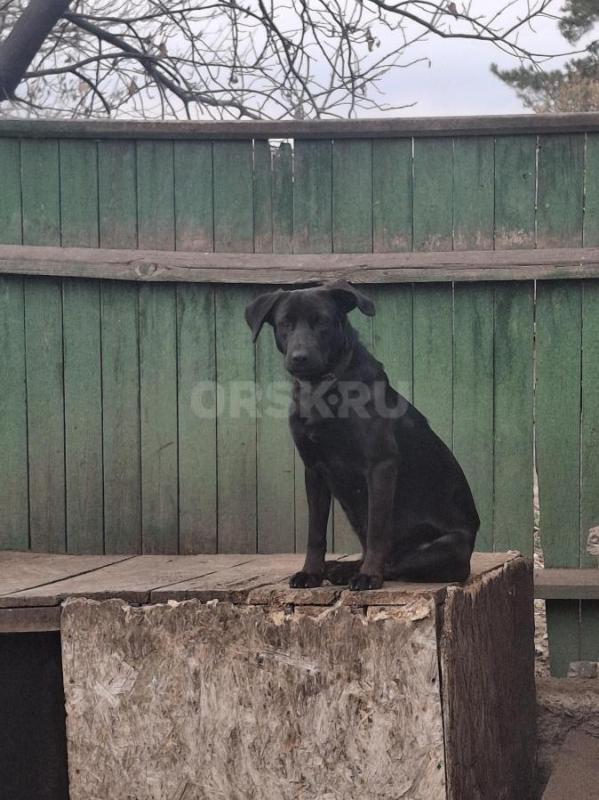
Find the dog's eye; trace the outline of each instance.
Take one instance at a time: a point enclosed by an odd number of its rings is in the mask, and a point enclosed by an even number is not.
[[[327,327],[329,323],[329,322],[328,318],[320,316],[314,319],[314,326],[320,328]]]

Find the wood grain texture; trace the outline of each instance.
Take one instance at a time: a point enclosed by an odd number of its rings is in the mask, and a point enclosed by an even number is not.
[[[253,193],[253,161],[251,141],[243,142],[221,142],[213,143],[213,192],[214,214],[214,247],[217,252],[253,252],[253,228],[254,222]]]
[[[540,247],[565,246],[581,246],[583,238],[584,155],[584,136],[572,134],[567,136],[543,136],[539,138],[538,177],[537,244]]]
[[[328,253],[332,251],[332,145],[330,141],[319,142],[296,140],[294,150],[293,221],[294,253]]]
[[[580,569],[574,568],[568,569],[547,568],[535,571],[535,597],[542,599],[571,600],[599,600],[599,570],[592,568]]]
[[[537,136],[497,136],[495,142],[495,247],[499,250],[529,248],[535,245]]]
[[[449,138],[438,138],[429,140],[415,141],[414,146],[414,168],[413,245],[414,250],[448,251],[453,249],[453,140]]]
[[[56,140],[34,141],[25,140],[21,144],[21,187],[23,218],[23,243],[31,245],[52,245],[57,246],[61,245],[60,212],[59,147]]]
[[[378,140],[372,142],[373,225],[373,252],[389,252],[408,251],[412,249],[413,202],[412,155],[412,140]]]
[[[99,247],[98,175],[98,162],[97,143],[92,141],[64,140],[59,142],[60,176],[60,210],[61,242],[64,246]]]
[[[269,142],[255,141],[253,151],[253,196],[254,218],[254,253],[273,253],[273,183],[271,147]]]
[[[196,251],[213,251],[214,241],[213,186],[212,145],[208,142],[192,142],[174,141],[175,243],[177,250]]]
[[[138,248],[137,228],[137,200],[136,177],[137,168],[136,147],[135,142],[102,141],[98,142],[98,178],[100,246],[104,248]]]
[[[136,149],[137,163],[137,193],[138,239],[139,247],[150,249],[162,249],[171,251],[175,249],[174,157],[172,142],[139,142]]]
[[[355,252],[372,252],[373,227],[372,194],[372,144],[367,141],[357,141],[345,140],[334,143],[332,152],[333,208],[333,251],[342,253]]]
[[[21,174],[20,144],[18,140],[8,139],[0,139],[0,184],[2,188],[0,195],[0,242],[7,244],[22,244]]]
[[[490,137],[454,138],[453,167],[453,214],[454,250],[492,250],[494,234],[494,139]]]
[[[293,249],[293,151],[289,143],[283,142],[273,151],[272,158],[272,214],[273,236],[273,253],[291,253]]]

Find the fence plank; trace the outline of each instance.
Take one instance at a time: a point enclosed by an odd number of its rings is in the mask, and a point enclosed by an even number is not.
[[[253,290],[246,287],[222,287],[216,290],[216,357],[218,389],[218,415],[217,433],[218,465],[218,552],[246,553],[256,551],[256,422],[253,398],[253,389],[255,378],[255,360],[254,349],[244,317],[244,308],[254,296]]]
[[[0,387],[0,418],[3,422],[0,426],[0,507],[2,511],[0,518],[0,549],[27,549],[29,544],[28,476],[27,463],[27,429],[24,318],[24,295],[23,278],[1,277],[0,282]]]
[[[95,141],[75,140],[64,140],[59,142],[60,171],[61,233],[63,246],[99,247],[98,209],[98,174],[97,145]]]
[[[60,204],[58,142],[53,140],[32,141],[26,140],[21,143],[21,181],[23,212],[23,243],[31,245],[50,245],[61,246],[60,228]]]
[[[293,223],[294,253],[332,253],[332,145],[330,141],[310,141],[296,140],[294,150]]]
[[[174,141],[175,223],[176,238],[175,245],[177,250],[212,252],[214,245],[213,186],[212,163],[212,144],[208,142],[194,142]]]
[[[137,145],[137,190],[139,247],[160,250],[175,250],[174,160],[173,143],[160,141],[139,141]]]
[[[412,174],[412,140],[391,140],[376,140],[372,142],[373,204],[373,252],[389,252],[410,251],[412,246],[413,189]]]
[[[293,151],[290,144],[286,142],[282,142],[272,155],[272,213],[273,235],[273,253],[293,253]]]
[[[499,552],[516,549],[531,557],[533,546],[533,457],[533,378],[534,286],[532,282],[515,285],[502,283],[495,285],[494,314],[495,340],[494,365],[494,549]]]
[[[103,282],[101,286],[102,376],[105,549],[107,553],[141,553],[141,469],[138,298],[138,287],[130,284],[119,285],[115,282]],[[122,235],[125,229],[121,228],[117,235]]]
[[[272,253],[273,249],[272,185],[271,147],[269,141],[254,141],[254,175],[253,196],[254,218],[254,253]]]
[[[215,248],[216,252],[253,252],[253,227],[254,223],[252,145],[251,141],[231,142],[218,141],[213,144],[214,191],[214,218]]]
[[[580,468],[581,294],[580,285],[557,282],[537,284],[537,354],[536,433],[537,465],[539,484],[541,538],[546,565],[550,567],[578,567],[580,558],[579,528],[580,524]],[[562,632],[576,617],[578,627],[578,603],[572,600],[577,612],[553,601],[547,604],[548,626],[551,644],[550,655],[553,674],[562,669],[565,661],[579,660],[579,649],[570,652],[573,634]]]
[[[101,141],[98,144],[98,181],[100,246],[104,248],[137,248],[137,200],[136,179],[137,163],[135,142]]]
[[[493,550],[493,476],[494,470],[493,447],[493,386],[494,382],[493,367],[494,335],[493,324],[494,286],[478,286],[456,285],[454,292],[453,423],[453,450],[465,473],[471,487],[481,522],[476,544],[478,550]]]
[[[453,142],[451,138],[440,138],[414,141],[414,177],[413,244],[414,250],[451,250],[453,246]]]
[[[453,415],[453,356],[452,352],[453,308],[452,286],[433,285],[425,289],[414,285],[413,303],[414,378],[413,389],[414,404],[427,418],[432,428],[450,448],[453,443],[452,425]]]
[[[217,547],[217,523],[216,510],[217,488],[215,330],[214,307],[214,290],[211,286],[190,285],[177,287],[178,422],[179,462],[179,544],[181,554],[214,553]]]
[[[333,167],[333,250],[340,253],[351,252],[372,252],[372,144],[369,140],[363,141],[342,140],[334,142],[332,163]]]
[[[0,139],[0,185],[3,189],[0,193],[0,241],[4,244],[22,244],[21,183],[21,171],[20,144],[18,140],[10,139]]]
[[[469,137],[454,139],[454,169],[453,192],[454,217],[453,221],[454,231],[454,250],[493,250],[494,222],[494,141],[492,137]]]
[[[495,143],[495,246],[497,250],[532,248],[535,243],[536,167],[537,151],[537,136],[497,136]]]
[[[144,553],[178,553],[178,469],[176,304],[175,286],[141,286],[139,293],[140,400],[141,420],[142,530],[142,549]]]
[[[584,135],[580,134],[555,136],[542,136],[539,140],[538,181],[537,247],[553,247],[582,246],[584,177]]]
[[[100,325],[100,284],[96,282],[75,279],[65,281],[63,285],[64,388],[65,398],[66,517],[67,533],[67,551],[73,553],[100,553],[104,552],[102,421],[102,399]]]
[[[391,385],[407,399],[411,401],[413,394],[413,294],[412,285],[396,286],[391,292],[387,286],[370,286],[365,290],[375,304],[376,314],[373,320],[373,348],[376,358],[382,362]]]

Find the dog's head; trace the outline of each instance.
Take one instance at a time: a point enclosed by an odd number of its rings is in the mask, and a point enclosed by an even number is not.
[[[366,315],[372,316],[375,312],[374,305],[370,299],[344,280],[320,287],[287,291],[279,290],[261,295],[246,307],[245,316],[255,341],[265,321],[273,326],[278,350],[285,355],[285,367],[294,377],[307,379],[316,378],[327,373],[333,366],[347,347],[350,328],[347,319],[347,313],[356,308]]]

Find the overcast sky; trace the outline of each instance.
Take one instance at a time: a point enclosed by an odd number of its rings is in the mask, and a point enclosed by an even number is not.
[[[490,72],[490,64],[495,61],[503,68],[517,67],[520,63],[488,43],[441,39],[430,35],[425,42],[414,45],[409,51],[410,58],[424,55],[431,58],[431,68],[425,63],[417,64],[405,70],[396,71],[385,78],[381,85],[385,92],[385,101],[394,105],[418,101],[414,107],[397,112],[402,115],[505,114],[523,112],[523,107],[514,92]],[[535,23],[535,31],[526,31],[520,38],[520,44],[528,45],[537,52],[567,52],[573,48],[561,36],[556,22],[545,19]],[[546,69],[556,68],[565,59],[558,59],[546,64]],[[491,0],[485,0],[484,6],[495,7],[501,4]],[[522,1],[514,4],[522,12],[528,3]],[[560,2],[555,2],[555,12],[559,10]]]

